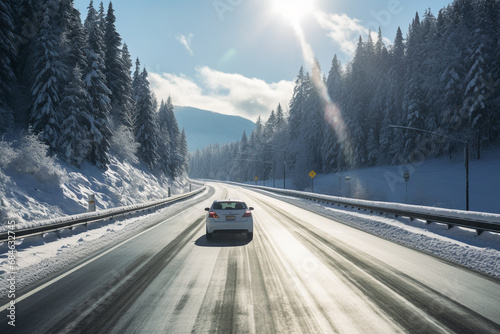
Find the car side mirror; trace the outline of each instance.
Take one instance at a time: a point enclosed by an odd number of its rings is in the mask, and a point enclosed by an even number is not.
[[[203,209],[206,211],[210,211],[210,208],[206,207],[208,208]]]
[[[254,208],[253,207],[249,207],[249,210],[254,210]]]

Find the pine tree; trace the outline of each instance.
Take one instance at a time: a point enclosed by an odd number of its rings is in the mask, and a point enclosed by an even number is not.
[[[306,77],[305,73],[302,66],[296,79],[292,98],[289,107],[288,130],[287,139],[288,146],[287,150],[291,153],[287,157],[289,169],[294,169],[297,155],[295,150],[300,150],[299,145],[301,141],[301,135],[304,122],[304,106],[306,98],[306,91],[305,86]]]
[[[381,131],[379,137],[379,150],[382,155],[378,161],[390,163],[394,159],[401,154],[403,146],[403,131],[395,131],[388,125],[402,125],[401,114],[404,83],[406,79],[405,45],[401,29],[398,27],[393,47],[389,55],[389,63],[391,64],[388,70],[388,78],[389,82],[387,88],[387,97],[382,112],[382,118]]]
[[[135,106],[136,114],[134,128],[135,138],[139,146],[138,156],[140,160],[146,164],[150,170],[152,170],[159,166],[158,141],[157,117],[153,105],[152,96],[147,77],[148,75],[146,69],[143,69],[143,72],[134,79],[135,87],[136,91],[134,93],[136,97]],[[138,71],[136,68],[136,74]]]
[[[179,176],[182,172],[182,167],[184,160],[180,153],[181,145],[181,135],[175,115],[174,110],[174,106],[170,95],[167,99],[165,106],[166,118],[166,127],[168,131],[170,139],[170,151],[172,158],[170,168],[169,166],[171,175],[175,176]]]
[[[407,55],[407,70],[405,90],[403,102],[403,114],[402,119],[405,126],[413,127],[421,129],[425,129],[424,122],[427,111],[424,88],[424,74],[421,70],[422,56],[421,50],[424,48],[424,44],[422,26],[418,13],[417,13],[410,27],[410,31],[408,36]],[[422,141],[423,133],[412,131],[407,131],[404,146],[404,156],[408,157],[412,155],[418,144]]]
[[[63,114],[62,125],[62,132],[59,145],[62,154],[66,161],[75,166],[79,167],[87,157],[91,150],[91,144],[89,136],[90,125],[94,122],[88,111],[90,108],[90,100],[86,91],[85,86],[81,78],[81,71],[77,65],[73,70],[67,85],[62,93],[64,97],[61,102],[61,109]]]
[[[36,75],[35,65],[39,60],[38,55],[40,51],[37,41],[44,17],[44,2],[40,1],[15,1],[16,5],[11,7],[16,10],[15,23],[16,56],[12,64],[15,75],[17,79],[14,85],[9,85],[12,91],[11,100],[11,107],[14,113],[14,122],[16,126],[20,127],[24,130],[30,127],[31,118],[33,107],[33,98],[31,90],[35,81]]]
[[[44,18],[40,29],[35,41],[37,53],[35,55],[36,62],[34,65],[34,80],[31,91],[33,99],[30,123],[35,133],[40,135],[40,139],[50,146],[51,149],[56,150],[59,137],[61,133],[61,115],[58,105],[60,102],[60,91],[62,83],[66,81],[67,74],[61,61],[60,50],[60,30],[56,22],[56,17],[59,9],[59,5],[55,0],[50,0],[44,4]]]
[[[346,128],[349,135],[345,148],[345,154],[347,162],[350,168],[357,168],[364,166],[367,157],[366,146],[367,141],[366,136],[368,132],[367,122],[364,113],[368,108],[373,91],[371,87],[370,66],[367,56],[372,52],[366,50],[362,37],[360,36],[354,58],[351,65],[350,73],[348,74],[349,80],[346,80],[347,91],[345,109],[346,107],[345,118]]]
[[[128,47],[126,43],[124,43],[121,52],[121,56],[124,74],[122,78],[123,92],[123,107],[121,116],[122,124],[133,130],[134,118],[134,104],[131,69],[132,69],[132,63],[131,56],[129,52]]]
[[[61,43],[64,55],[63,60],[64,64],[70,69],[77,67],[81,69],[85,68],[87,63],[84,49],[86,45],[86,34],[81,20],[79,11],[74,8],[73,0],[61,0],[61,4],[62,38]]]
[[[332,104],[326,112],[325,117],[325,127],[321,149],[323,160],[323,172],[330,172],[342,169],[343,165],[343,152],[341,148],[341,144],[346,138],[346,133],[344,132],[341,106],[342,100],[345,94],[344,84],[344,80],[340,62],[338,60],[337,55],[334,55],[331,68],[328,75],[326,83],[330,99]]]
[[[238,144],[237,152],[235,153],[233,167],[231,171],[231,174],[236,181],[243,182],[251,180],[251,177],[249,169],[249,145],[247,136],[245,131],[243,131],[242,137]]]
[[[171,167],[174,158],[172,150],[172,141],[170,137],[170,133],[168,128],[169,124],[167,107],[164,101],[162,99],[160,106],[158,114],[158,131],[159,147],[160,165],[160,169],[167,175],[173,178],[173,173]]]
[[[0,136],[12,128],[13,124],[13,112],[8,102],[8,98],[12,90],[10,87],[12,82],[16,79],[13,68],[13,64],[16,54],[14,30],[14,11],[12,7],[13,3],[9,0],[0,2],[0,25]]]
[[[87,17],[84,25],[87,32],[87,46],[85,50],[87,59],[87,64],[84,73],[85,82],[91,103],[91,114],[93,118],[90,127],[92,148],[89,155],[89,161],[97,166],[106,170],[109,161],[108,155],[112,133],[109,125],[110,101],[109,97],[111,93],[107,86],[106,78],[104,74],[105,67],[104,63],[103,40],[103,33],[100,26],[97,14],[91,0]]]
[[[180,136],[179,147],[179,153],[181,160],[181,164],[179,168],[178,174],[185,174],[189,173],[189,156],[187,138],[184,128],[183,128]]]
[[[111,114],[115,121],[128,127],[132,127],[130,116],[132,103],[130,70],[131,66],[128,53],[128,49],[122,50],[122,41],[120,36],[116,30],[115,24],[116,20],[111,2],[110,1],[105,21],[104,37],[105,53],[105,74],[111,94],[110,96],[111,102]]]
[[[384,114],[384,109],[388,99],[388,89],[390,80],[387,74],[390,68],[389,55],[383,41],[381,29],[379,29],[378,38],[375,47],[375,52],[373,56],[372,65],[373,94],[370,100],[366,115],[368,132],[366,145],[367,153],[367,166],[375,166],[381,160],[381,153],[379,141],[382,130],[382,126]]]

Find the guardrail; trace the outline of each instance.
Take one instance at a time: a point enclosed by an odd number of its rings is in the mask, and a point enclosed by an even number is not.
[[[455,226],[459,226],[474,229],[479,236],[483,231],[488,231],[500,233],[500,214],[486,213],[446,209],[431,207],[409,205],[393,203],[368,201],[316,194],[291,190],[278,189],[260,186],[244,185],[249,187],[263,190],[283,195],[296,197],[339,206],[354,208],[380,214],[391,214],[397,217],[406,217],[412,220],[418,219],[423,220],[426,224],[435,223],[445,224],[449,229]]]
[[[58,218],[47,221],[47,224],[40,223],[40,226],[28,228],[11,230],[0,233],[0,242],[8,241],[15,234],[15,239],[19,239],[23,238],[76,227],[79,226],[99,222],[128,214],[132,214],[138,212],[158,208],[188,199],[204,191],[207,188],[204,186],[189,193],[171,197],[167,199],[151,202],[144,204],[139,204],[93,212],[68,216]]]

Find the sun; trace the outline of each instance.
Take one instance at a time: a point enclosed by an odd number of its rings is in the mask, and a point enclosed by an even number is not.
[[[309,14],[313,12],[315,7],[314,0],[273,0],[273,5],[275,13],[276,12],[290,23],[293,25],[299,24],[302,19]]]

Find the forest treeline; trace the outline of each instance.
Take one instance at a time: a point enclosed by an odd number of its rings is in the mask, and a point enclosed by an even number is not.
[[[384,164],[410,164],[430,156],[448,155],[463,150],[465,141],[469,143],[471,157],[480,158],[481,148],[496,144],[500,131],[500,0],[457,0],[440,10],[437,18],[428,8],[421,19],[418,12],[410,24],[405,38],[399,27],[392,46],[384,45],[381,31],[364,39],[360,37],[354,56],[347,66],[341,66],[335,54],[328,75],[324,76],[318,63],[313,66],[311,75],[300,69],[286,116],[280,104],[271,114],[266,122],[258,118],[256,129],[248,136],[244,132],[241,141],[226,145],[213,145],[192,155],[190,165],[191,177],[244,181],[284,177],[284,164],[287,178],[292,176],[297,187],[301,188],[308,184],[308,173],[313,170],[320,174]],[[416,128],[439,133],[447,138],[407,129],[393,129],[390,125]],[[328,98],[323,97],[321,87],[326,87]]]
[[[188,167],[188,155],[185,133],[180,131],[174,115],[174,107],[171,99],[158,103],[150,88],[146,69],[141,67],[137,58],[134,73],[130,54],[115,26],[116,19],[111,1],[106,12],[102,1],[97,11],[91,0],[83,24],[78,10],[74,8],[73,0],[2,0],[0,6],[0,133],[4,140],[19,140],[19,133],[38,137],[48,147],[48,151],[74,166],[78,166],[87,161],[103,169],[107,168],[111,154],[133,163],[142,162],[151,170],[173,177],[184,175]]]

